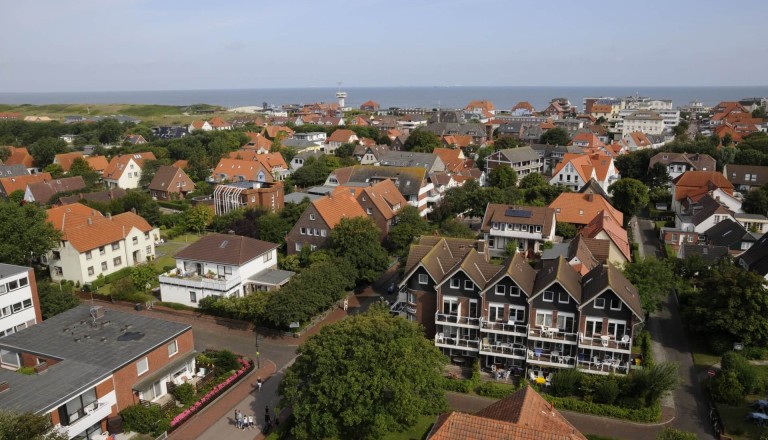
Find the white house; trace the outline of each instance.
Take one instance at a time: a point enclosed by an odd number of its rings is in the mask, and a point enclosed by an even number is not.
[[[208,121],[200,120],[194,120],[187,128],[190,133],[194,131],[194,130],[209,131],[213,130],[213,128]]]
[[[538,253],[542,251],[542,246],[545,242],[554,240],[556,227],[555,210],[547,207],[517,206],[498,204],[488,204],[486,209],[481,228],[491,256],[500,257],[505,255],[506,247],[509,243],[516,242],[519,252],[529,252]]]
[[[62,232],[62,239],[59,246],[41,258],[48,267],[53,281],[70,280],[82,285],[93,282],[100,274],[105,276],[124,268],[152,260],[155,256],[155,243],[160,237],[159,229],[153,227],[143,218],[132,212],[128,212],[113,216],[104,216],[99,212],[79,203],[52,208],[47,211],[48,220],[58,230]]]
[[[622,136],[635,131],[640,131],[646,134],[657,135],[663,133],[665,128],[664,118],[656,112],[652,111],[636,111],[623,118],[622,124],[617,124],[616,130],[621,130]]]
[[[277,269],[277,244],[236,235],[211,234],[190,245],[176,254],[176,268],[160,276],[160,293],[163,301],[179,303],[196,308],[205,297],[241,297],[258,290],[273,290],[286,283],[294,273]]]
[[[4,264],[0,264],[0,337],[11,334],[41,322],[42,318],[33,268]]]
[[[609,186],[620,178],[619,173],[611,156],[600,154],[589,154],[591,155],[566,153],[563,158],[562,162],[557,165],[549,182],[551,185],[560,184],[566,186],[574,191],[577,191],[593,178],[603,190],[607,192]]]
[[[140,153],[127,154],[113,157],[109,164],[102,175],[104,181],[109,188],[118,187],[124,189],[129,189],[138,188],[141,177],[143,165],[146,160],[157,160],[152,152],[142,152]]]
[[[723,204],[710,195],[705,195],[694,204],[692,204],[686,212],[681,214],[677,214],[675,220],[675,228],[686,231],[693,231],[699,233],[703,233],[719,222],[728,219],[737,222],[732,211],[731,211]]]

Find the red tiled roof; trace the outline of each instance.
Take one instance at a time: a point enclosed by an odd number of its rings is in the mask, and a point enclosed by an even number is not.
[[[104,172],[109,165],[109,162],[105,156],[90,156],[85,158],[89,166],[93,169],[98,172]]]
[[[33,167],[35,162],[33,157],[28,152],[27,148],[21,147],[8,147],[10,154],[7,160],[3,161],[5,165],[23,165],[28,168]]]
[[[614,244],[618,247],[627,260],[631,262],[631,254],[627,231],[623,227],[621,224],[616,223],[615,219],[604,212],[599,212],[591,222],[580,231],[581,235],[587,238],[595,238],[602,230],[606,233]]]
[[[268,169],[259,161],[221,158],[214,170],[214,175],[226,175],[225,179],[232,181],[236,176],[240,176],[246,181],[259,181],[258,175],[260,171],[264,173],[264,181],[269,182],[273,182],[272,170]]]
[[[534,107],[527,101],[521,101],[514,105],[511,110],[514,112],[515,110],[522,109],[529,110],[527,111],[533,112],[535,111]]]
[[[24,191],[27,185],[33,183],[41,182],[53,179],[49,173],[39,173],[41,174],[30,175],[26,175],[10,177],[0,178],[0,186],[2,186],[3,190],[6,195],[9,195],[15,191],[20,190]]]
[[[356,137],[357,136],[355,132],[351,130],[347,129],[338,129],[333,132],[328,139],[329,144],[331,142],[347,143],[353,141],[352,137]]]
[[[150,232],[153,228],[143,218],[131,212],[124,213],[107,218],[97,211],[77,203],[57,207],[47,210],[48,219],[56,229],[63,232],[63,240],[68,241],[80,253],[124,239],[133,227],[143,232]]]
[[[229,159],[236,159],[248,161],[258,161],[266,168],[270,170],[277,168],[287,169],[288,167],[283,157],[280,153],[264,153],[260,154],[252,150],[239,150],[229,153]]]
[[[135,162],[140,169],[142,168],[145,160],[156,160],[156,158],[152,152],[143,152],[139,153],[126,154],[113,157],[103,174],[106,179],[118,180],[131,160]]]
[[[604,147],[605,145],[594,133],[590,132],[580,132],[574,136],[568,144],[569,145],[575,145],[577,141],[580,144],[586,143],[586,146],[591,147]]]
[[[72,152],[66,153],[56,154],[54,158],[54,163],[58,164],[62,169],[62,170],[66,172],[70,170],[72,163],[74,159],[84,157],[83,152]]]
[[[681,200],[692,194],[700,192],[704,189],[711,190],[719,188],[728,194],[732,195],[734,187],[722,174],[716,171],[688,171],[679,176],[672,181],[675,187],[675,200]]]
[[[623,224],[623,213],[615,209],[605,198],[598,194],[566,193],[562,193],[548,206],[556,210],[556,221],[582,225],[587,225],[600,211],[605,211],[614,218],[618,224]]]
[[[469,103],[465,108],[465,110],[472,110],[476,108],[480,108],[484,111],[495,111],[495,107],[491,101],[485,100],[474,100]]]
[[[330,228],[334,228],[343,218],[368,217],[365,211],[350,192],[340,192],[323,197],[312,202],[316,210]]]

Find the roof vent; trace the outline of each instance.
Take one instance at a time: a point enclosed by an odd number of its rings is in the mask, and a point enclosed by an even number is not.
[[[137,341],[142,339],[145,335],[143,332],[127,332],[117,337],[117,340],[122,342],[129,341]]]
[[[225,241],[222,241],[219,247],[219,248],[224,249],[228,244],[228,240],[223,240]]]

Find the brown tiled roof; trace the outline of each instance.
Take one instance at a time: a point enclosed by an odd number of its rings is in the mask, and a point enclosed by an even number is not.
[[[636,131],[629,133],[629,134],[634,144],[639,147],[650,147],[651,143],[647,136],[644,132]]]
[[[90,156],[85,158],[89,166],[93,169],[98,172],[104,172],[107,168],[109,166],[109,162],[105,156]]]
[[[446,276],[476,245],[476,240],[444,237],[428,236],[422,236],[419,240],[418,244],[412,245],[404,271],[406,275],[402,280],[407,280],[413,270],[421,263],[436,283],[440,283]]]
[[[9,147],[10,155],[4,162],[5,165],[23,165],[28,168],[34,167],[34,159],[29,153],[27,149],[23,147]]]
[[[250,138],[243,148],[264,149],[268,150],[272,147],[272,142],[260,133],[247,132],[249,133],[244,133]]]
[[[563,417],[556,409],[529,386],[528,386],[472,415],[458,412],[453,412],[439,416],[428,436],[427,440],[587,440],[584,436]]]
[[[528,110],[532,112],[535,111],[534,107],[527,101],[521,101],[514,105],[511,110],[514,112],[516,110],[520,109],[524,109]]]
[[[188,161],[186,160],[180,159],[173,163],[172,166],[177,168],[186,169],[188,166]]]
[[[605,211],[615,219],[617,223],[623,224],[623,214],[617,210],[604,198],[598,194],[566,193],[562,193],[548,206],[556,211],[556,220],[560,222],[571,223],[579,225],[587,225],[600,211]]]
[[[551,230],[555,212],[553,208],[547,207],[523,206],[518,205],[496,204],[488,204],[486,209],[481,228],[482,232],[490,232],[493,222],[504,223],[510,223],[542,226],[542,232],[546,233]],[[531,212],[530,217],[511,217],[506,214],[510,210]]]
[[[335,176],[339,185],[344,185],[350,181],[350,177],[355,170],[355,166],[351,166],[347,167],[338,168],[330,173]]]
[[[484,256],[479,253],[473,248],[467,253],[461,261],[457,269],[459,269],[466,273],[481,290],[485,288],[492,279],[494,279],[502,268],[502,266],[492,264],[487,261]]]
[[[586,244],[592,254],[599,264],[605,264],[608,260],[610,249],[610,240],[590,238],[579,235],[578,238]]]
[[[193,191],[195,187],[191,180],[182,169],[172,166],[161,166],[157,171],[148,187],[151,190],[177,192],[183,188],[175,186],[175,181],[189,180],[192,186],[185,186],[183,189],[187,191]]]
[[[208,121],[211,126],[215,128],[231,127],[231,124],[220,117],[217,116],[212,118]]]
[[[133,160],[141,170],[146,160],[155,160],[156,158],[152,152],[142,152],[138,153],[126,154],[113,157],[103,174],[104,178],[114,180],[118,180],[131,160]]]
[[[72,163],[74,159],[84,157],[83,152],[72,152],[68,153],[55,154],[54,163],[57,163],[62,169],[62,170],[66,172],[70,170]]]
[[[42,204],[48,203],[56,194],[85,188],[85,182],[81,176],[77,176],[73,177],[66,177],[59,179],[42,181],[28,184],[27,188],[30,192],[35,202]]]
[[[229,153],[229,158],[234,159],[250,161],[259,161],[266,169],[271,170],[277,168],[288,169],[287,165],[283,157],[280,153],[264,153],[260,154],[253,150],[238,150]]]
[[[484,111],[495,111],[495,107],[491,101],[485,100],[474,100],[469,103],[465,108],[465,110],[472,110],[475,108],[480,108]]]
[[[733,184],[757,186],[762,186],[768,182],[768,167],[764,166],[748,165],[726,164],[724,168],[723,174]],[[747,173],[754,177],[754,179],[747,180],[746,177]]]
[[[506,276],[510,276],[517,286],[521,288],[528,297],[533,296],[533,288],[536,276],[536,272],[525,260],[521,253],[516,252],[512,258],[508,258],[504,263],[501,270],[497,272],[496,276],[488,283],[487,287],[492,286]]]
[[[390,179],[387,179],[367,187],[359,187],[357,186],[349,187],[341,185],[333,192],[345,191],[355,195],[357,199],[364,196],[373,203],[385,219],[392,219],[403,208],[407,205],[407,201],[402,195],[394,184]]]
[[[556,259],[546,260],[542,260],[542,268],[538,273],[534,286],[534,293],[532,297],[537,295],[554,282],[557,282],[566,289],[577,302],[580,303],[582,296],[580,279],[581,277],[578,272],[567,263],[562,256]]]
[[[367,217],[365,210],[361,206],[353,195],[347,192],[338,192],[312,201],[313,205],[319,214],[331,229],[335,227],[340,222],[342,218]]]
[[[444,163],[446,171],[451,172],[456,172],[461,171],[468,167],[466,158],[465,158],[461,149],[441,148],[435,148],[433,151],[441,160]]]
[[[77,203],[52,208],[47,211],[48,219],[56,229],[62,231],[64,240],[69,242],[78,252],[85,252],[124,239],[133,227],[143,232],[150,232],[153,228],[143,218],[131,212],[124,213],[107,218],[97,211]]]
[[[619,249],[627,260],[631,262],[631,254],[627,231],[623,227],[623,225],[617,223],[615,219],[604,211],[599,213],[580,231],[580,235],[590,238],[595,238],[601,231],[605,232]]]
[[[80,193],[60,198],[59,202],[62,205],[78,203],[81,200],[94,201],[108,203],[116,199],[123,197],[128,192],[120,187],[116,187],[109,190],[90,193]]]
[[[711,171],[689,171],[684,173],[673,180],[675,187],[675,200],[679,200],[683,199],[692,193],[699,191],[703,189],[712,190],[719,188],[729,194],[733,194],[733,185],[719,172],[713,170]]]
[[[291,137],[293,136],[294,132],[291,128],[284,126],[276,126],[265,126],[262,132],[264,134],[273,140],[280,132],[284,132],[284,136]]]
[[[346,143],[350,142],[350,137],[357,136],[355,132],[351,130],[347,129],[336,129],[328,138],[328,142],[335,142]]]
[[[53,179],[49,173],[39,173],[41,174],[16,176],[3,178],[0,178],[0,186],[2,186],[5,194],[9,195],[15,191],[20,190],[24,191],[29,184]]]
[[[575,258],[579,259],[579,264],[578,268],[574,266],[581,275],[584,275],[592,269],[601,263],[595,258],[586,242],[585,241],[583,235],[578,235],[569,243],[568,256],[569,261]]]
[[[378,108],[380,107],[379,103],[376,102],[372,100],[369,100],[365,102],[359,107],[364,108]]]
[[[644,314],[642,308],[642,304],[636,287],[630,283],[622,273],[611,264],[605,264],[596,267],[583,277],[582,281],[583,285],[583,300],[579,307],[580,309],[587,305],[590,301],[609,288],[620,297],[625,304],[633,311],[640,321],[644,321]]]
[[[278,247],[278,244],[259,240],[243,236],[227,234],[211,234],[205,236],[196,242],[186,247],[175,255],[175,259],[182,259],[226,264],[240,266]]]

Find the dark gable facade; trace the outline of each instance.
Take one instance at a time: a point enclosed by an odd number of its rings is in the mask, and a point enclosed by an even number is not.
[[[287,252],[289,255],[299,253],[303,247],[308,247],[312,250],[324,247],[328,242],[331,229],[320,214],[314,205],[310,204],[291,230],[286,237]]]

